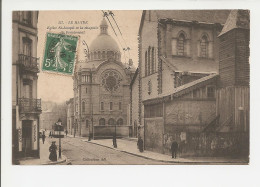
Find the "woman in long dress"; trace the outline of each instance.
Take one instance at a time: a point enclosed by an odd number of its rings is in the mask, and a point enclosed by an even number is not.
[[[52,161],[57,161],[57,155],[56,150],[57,152],[57,146],[55,145],[55,141],[53,141],[51,146],[49,148],[50,156],[49,154],[49,159]]]

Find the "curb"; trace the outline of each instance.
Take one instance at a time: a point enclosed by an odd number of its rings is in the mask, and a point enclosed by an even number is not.
[[[100,144],[89,141],[83,140],[82,141],[93,144],[97,145],[111,149],[121,152],[136,156],[150,160],[162,162],[171,163],[185,163],[185,162],[175,161],[171,161],[159,160],[155,159],[145,156],[129,152],[115,148]],[[186,162],[188,163],[189,163],[191,162]]]
[[[156,161],[166,163],[173,163],[188,164],[208,165],[207,164],[213,165],[222,164],[239,165],[248,165],[248,163],[242,161],[240,162],[234,162],[224,161],[220,162],[212,161],[201,162],[191,161],[192,162],[186,161],[172,161],[162,160],[156,159],[141,155],[133,153],[126,151],[111,147],[104,145],[89,141],[81,139],[82,141],[93,144],[97,145],[111,149],[121,152],[136,156],[147,159],[148,160]]]
[[[46,163],[40,164],[43,165],[57,165],[63,163],[64,163],[68,160],[67,159],[64,155],[63,157],[64,159],[63,160],[54,162]]]

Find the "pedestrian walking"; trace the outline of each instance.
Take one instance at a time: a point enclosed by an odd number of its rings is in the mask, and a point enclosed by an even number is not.
[[[52,135],[51,131],[50,130],[49,137],[53,136]]]
[[[174,140],[171,146],[172,158],[176,158],[178,147],[178,143]]]
[[[54,144],[57,142],[53,141],[51,146],[49,148],[50,156],[49,154],[49,159],[52,161],[57,161],[57,151],[56,153],[57,149],[57,146]]]
[[[114,148],[117,148],[117,144],[116,137],[114,134],[113,139],[113,144]]]
[[[141,137],[140,136],[138,137],[137,146],[140,152],[143,152],[143,141]]]
[[[44,144],[46,136],[45,137],[45,133],[44,132],[42,136],[42,140],[43,144]]]
[[[66,132],[66,137],[68,133],[67,129],[66,128],[65,134]]]

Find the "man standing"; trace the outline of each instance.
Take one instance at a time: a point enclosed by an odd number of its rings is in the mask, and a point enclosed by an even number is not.
[[[42,138],[43,145],[45,141],[45,136],[46,138],[45,133],[43,133]]]
[[[137,145],[140,152],[143,152],[143,141],[141,137],[139,136],[138,138]]]
[[[114,148],[117,148],[117,144],[116,137],[114,134],[113,139],[113,144]]]
[[[176,156],[178,148],[178,143],[174,140],[171,146],[172,156],[172,158],[176,158]]]

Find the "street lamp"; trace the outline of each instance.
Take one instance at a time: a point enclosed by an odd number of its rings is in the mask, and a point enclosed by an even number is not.
[[[117,143],[116,136],[117,132],[116,134],[116,127],[117,125],[114,121],[115,125],[114,123],[115,127],[115,133],[113,142],[114,148],[117,148]]]
[[[59,119],[57,123],[59,134],[59,158],[61,158],[61,134],[62,126],[62,122],[60,118]]]

